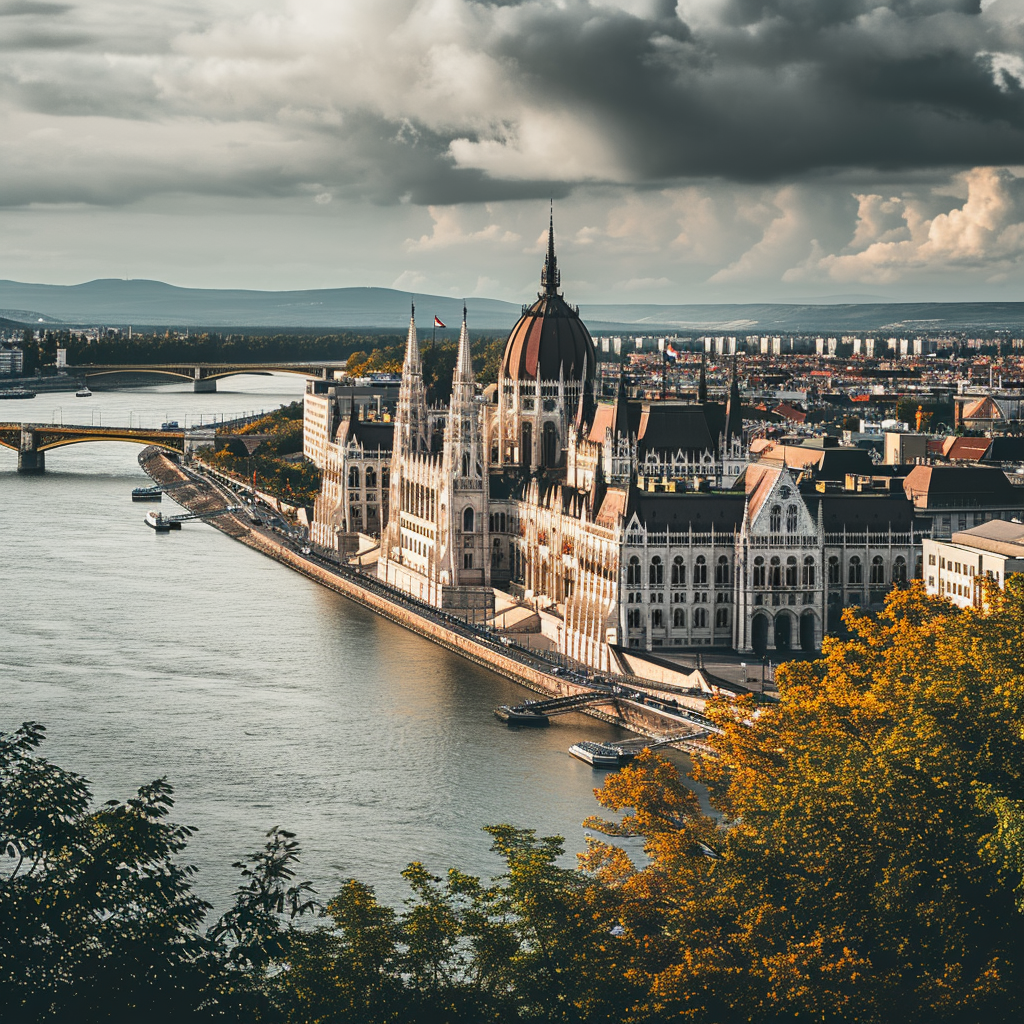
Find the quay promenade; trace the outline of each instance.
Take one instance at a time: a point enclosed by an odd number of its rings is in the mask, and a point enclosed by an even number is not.
[[[504,642],[496,635],[422,603],[368,575],[347,566],[333,564],[313,554],[304,554],[298,544],[253,521],[243,512],[219,516],[209,524],[237,540],[384,617],[471,661],[550,698],[594,693],[594,685],[558,674],[562,667],[537,653]],[[580,712],[654,739],[701,730],[685,713],[702,709],[706,696],[702,691],[628,677],[601,674],[605,685],[619,686],[624,693],[610,696],[606,704],[581,708]],[[206,474],[182,466],[158,448],[146,448],[139,456],[140,467],[159,485],[173,489],[174,500],[192,512],[208,513],[238,502],[236,493]]]

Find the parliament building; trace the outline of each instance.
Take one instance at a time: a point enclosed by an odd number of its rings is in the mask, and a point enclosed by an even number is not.
[[[912,504],[901,494],[852,493],[829,486],[811,468],[763,459],[749,463],[735,367],[727,402],[709,402],[703,369],[696,402],[629,398],[622,373],[607,395],[600,387],[594,343],[578,312],[562,295],[552,226],[537,301],[525,309],[507,339],[496,385],[481,390],[474,377],[465,311],[449,405],[428,408],[414,313],[410,321],[400,388],[392,422],[372,424],[360,420],[353,401],[348,418],[325,412],[331,401],[307,395],[307,413],[318,438],[307,453],[325,473],[311,536],[321,548],[351,552],[347,538],[379,532],[378,577],[432,606],[481,621],[492,615],[498,590],[558,621],[557,642],[564,653],[603,671],[613,669],[619,647],[655,653],[721,647],[752,654],[817,649],[845,605],[877,603],[892,584],[908,580],[917,567]]]

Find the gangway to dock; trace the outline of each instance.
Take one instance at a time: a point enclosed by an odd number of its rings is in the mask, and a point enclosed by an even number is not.
[[[614,693],[610,688],[574,695],[543,700],[530,700],[514,706],[504,705],[495,709],[495,716],[510,725],[525,725],[540,726],[547,725],[551,717],[576,711],[585,706],[601,703],[609,703],[623,695]]]

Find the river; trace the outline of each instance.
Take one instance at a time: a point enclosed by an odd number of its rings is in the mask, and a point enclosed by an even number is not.
[[[301,872],[325,897],[353,875],[376,886],[381,897],[394,903],[408,895],[398,872],[418,859],[439,874],[452,865],[488,877],[501,871],[481,826],[505,822],[565,836],[568,855],[584,848],[583,818],[599,810],[591,792],[604,776],[567,755],[567,747],[578,738],[612,739],[624,733],[580,714],[557,719],[545,730],[512,731],[493,718],[493,707],[527,697],[526,691],[345,600],[203,524],[186,524],[180,533],[156,536],[142,522],[147,506],[131,503],[130,490],[146,481],[137,464],[138,447],[123,443],[90,443],[49,451],[43,476],[17,475],[15,453],[0,447],[0,564],[7,608],[0,647],[0,731],[32,719],[47,725],[46,757],[89,778],[96,801],[127,798],[141,783],[166,775],[175,786],[174,820],[198,827],[184,859],[200,868],[195,889],[221,910],[237,882],[231,862],[261,846],[266,830],[277,824],[297,833],[303,849]],[[68,392],[0,403],[0,421],[156,426],[168,419],[190,424],[273,408],[301,397],[302,380],[283,376],[228,378],[216,394],[195,395],[187,384],[102,392],[83,400]]]

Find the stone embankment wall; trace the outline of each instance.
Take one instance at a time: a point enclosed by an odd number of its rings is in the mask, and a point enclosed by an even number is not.
[[[474,662],[541,694],[551,697],[590,693],[591,689],[527,664],[378,592],[354,578],[350,578],[295,551],[271,534],[250,524],[243,515],[227,514],[211,519],[209,524],[243,543],[386,618]],[[174,501],[194,512],[210,512],[236,502],[238,495],[207,477],[188,473],[160,449],[150,448],[140,453],[139,464],[153,480],[167,490]],[[646,736],[659,737],[695,728],[682,718],[629,701],[611,699],[608,705],[579,709],[584,713]],[[652,696],[671,700],[680,696],[676,690],[651,686],[646,691]]]

